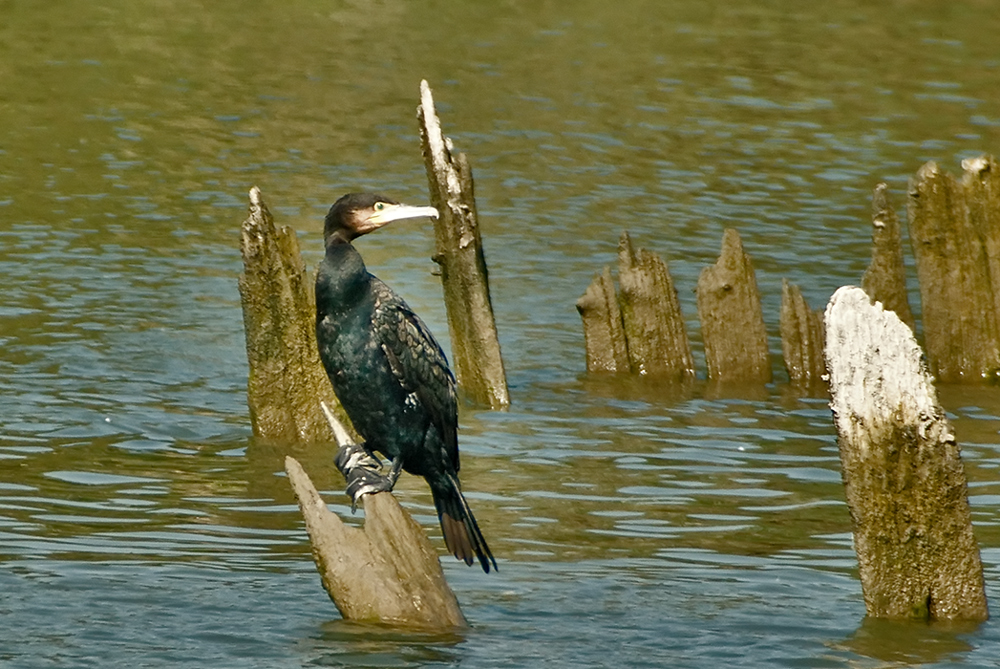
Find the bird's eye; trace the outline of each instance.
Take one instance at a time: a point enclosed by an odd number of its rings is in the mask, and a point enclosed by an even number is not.
[[[374,205],[374,209],[377,211],[380,211],[384,209],[385,205],[385,203],[379,202]]]

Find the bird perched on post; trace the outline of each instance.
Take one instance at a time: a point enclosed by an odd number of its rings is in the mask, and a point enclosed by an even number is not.
[[[475,557],[487,574],[497,564],[461,491],[458,478],[457,409],[455,381],[441,347],[418,316],[386,284],[368,272],[352,241],[392,221],[417,217],[438,217],[435,208],[406,206],[382,195],[351,193],[340,198],[330,209],[324,224],[325,257],[320,265],[316,283],[317,335],[320,356],[336,394],[354,426],[364,440],[364,453],[380,452],[392,462],[389,474],[384,477],[364,468],[354,468],[348,489],[355,502],[363,494],[391,490],[402,470],[424,477],[429,484],[448,551],[471,566]]]

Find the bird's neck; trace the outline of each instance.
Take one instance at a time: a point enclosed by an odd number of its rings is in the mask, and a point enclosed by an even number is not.
[[[371,278],[359,253],[350,243],[331,237],[327,244],[325,257],[320,264],[316,287],[317,306],[325,305],[329,312],[347,310],[365,294]]]

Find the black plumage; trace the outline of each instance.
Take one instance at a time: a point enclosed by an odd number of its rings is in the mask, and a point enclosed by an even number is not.
[[[373,194],[349,194],[336,201],[326,217],[324,233],[326,252],[316,280],[317,334],[320,356],[337,395],[369,452],[378,451],[391,460],[392,468],[383,489],[391,489],[401,469],[426,478],[434,500],[447,547],[453,555],[471,565],[476,557],[487,574],[497,564],[465,499],[458,481],[459,462],[455,381],[441,347],[418,316],[386,284],[369,273],[351,241],[396,219],[438,215],[433,208],[404,206],[386,197]]]

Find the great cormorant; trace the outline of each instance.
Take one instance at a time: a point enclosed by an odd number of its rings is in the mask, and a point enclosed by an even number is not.
[[[316,280],[317,336],[320,356],[336,394],[370,454],[377,450],[392,461],[388,477],[373,477],[369,471],[363,485],[347,489],[356,498],[368,491],[391,490],[402,469],[425,478],[429,484],[448,550],[470,566],[477,557],[485,573],[497,564],[465,499],[458,480],[457,408],[455,382],[441,347],[418,316],[386,284],[369,273],[351,241],[394,220],[439,215],[435,208],[406,206],[382,195],[353,193],[343,196],[329,209],[324,226],[325,255]]]

